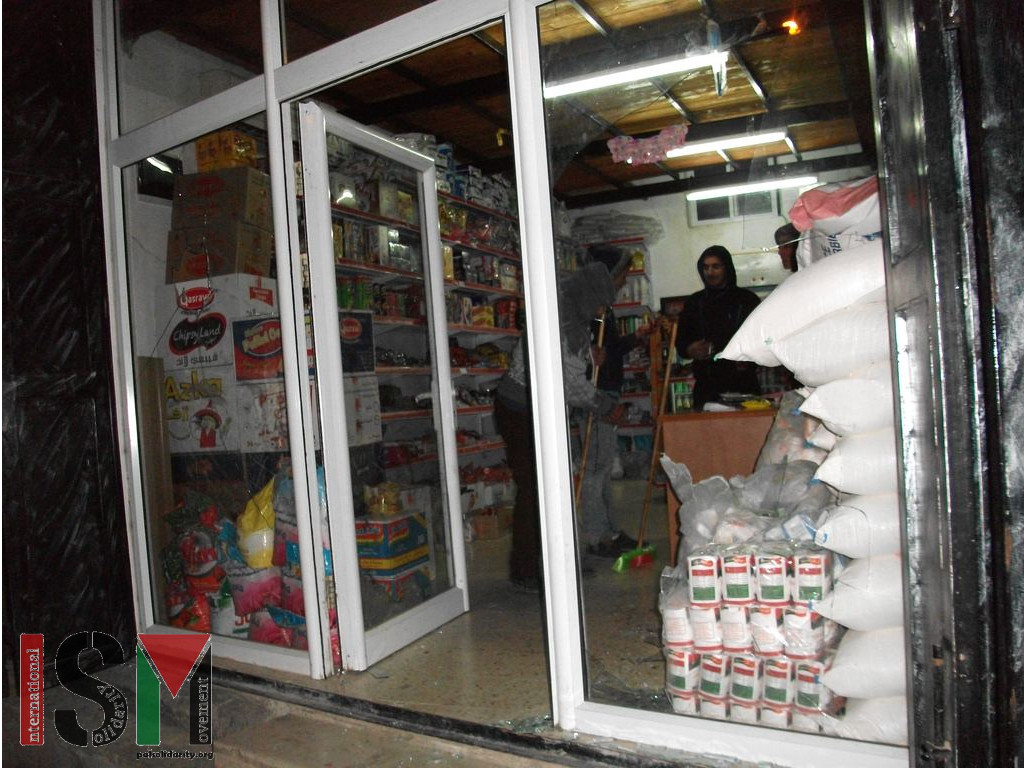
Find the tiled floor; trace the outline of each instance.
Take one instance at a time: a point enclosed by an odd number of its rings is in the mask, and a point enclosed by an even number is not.
[[[467,550],[471,611],[361,673],[347,673],[321,682],[282,673],[272,673],[274,679],[363,700],[486,725],[498,725],[525,733],[547,728],[551,712],[540,596],[517,591],[506,581],[509,536],[498,540],[473,542]],[[657,604],[659,575],[667,560],[667,536],[663,488],[654,489],[648,523],[649,538],[657,553],[654,564],[620,573],[612,572],[610,559],[593,560],[594,574],[583,579],[584,607],[592,699],[670,711],[663,694],[664,663],[660,650]],[[618,524],[631,535],[636,536],[644,495],[646,472],[643,479],[614,482]],[[268,674],[245,665],[220,660],[219,666],[253,674]]]

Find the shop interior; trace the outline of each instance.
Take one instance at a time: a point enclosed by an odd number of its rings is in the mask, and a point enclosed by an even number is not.
[[[701,288],[696,259],[708,245],[724,245],[734,256],[738,284],[765,299],[787,277],[773,239],[801,192],[818,184],[863,179],[875,173],[875,138],[863,9],[860,3],[676,0],[654,3],[559,0],[539,9],[544,87],[577,82],[583,75],[711,47],[728,55],[689,71],[648,75],[614,86],[549,97],[545,103],[557,270],[569,274],[610,249],[630,263],[612,310],[623,335],[670,315],[674,303]],[[493,419],[493,394],[524,328],[514,144],[504,28],[496,23],[324,88],[304,98],[434,160],[445,286],[443,344],[451,360],[462,525],[423,531],[430,555],[385,564],[389,579],[362,591],[366,626],[380,626],[430,595],[422,577],[454,583],[449,548],[464,548],[469,609],[368,666],[321,679],[221,658],[218,667],[349,698],[519,732],[548,732],[552,720],[542,595],[509,583],[513,498],[503,440]],[[239,310],[249,335],[235,338],[235,375],[240,338],[256,350],[247,360],[249,380],[262,382],[257,404],[235,413],[233,439],[215,387],[192,397],[207,361],[185,363],[170,389],[171,373],[157,358],[180,316],[162,311],[169,288],[206,275],[174,271],[161,239],[181,240],[180,254],[197,254],[175,205],[183,187],[156,164],[178,177],[241,166],[267,172],[267,119],[256,114],[125,170],[130,273],[137,323],[131,331],[141,359],[135,375],[140,392],[163,392],[140,410],[140,427],[156,444],[178,446],[144,455],[144,464],[163,467],[147,479],[151,552],[167,548],[178,529],[159,525],[153,513],[172,497],[181,516],[201,516],[210,498],[239,526],[271,479],[281,476],[288,445],[284,385],[274,382],[257,345],[273,334],[259,311]],[[648,547],[650,557],[617,569],[615,557],[593,557],[578,545],[586,678],[589,700],[671,714],[659,603],[662,571],[673,564],[680,543],[669,479],[653,459],[672,442],[678,461],[707,462],[693,477],[751,475],[787,384],[771,367],[759,372],[760,404],[740,428],[730,419],[711,454],[710,419],[692,428],[689,360],[673,357],[666,371],[668,325],[627,355],[621,396],[629,417],[619,429],[610,505],[615,526]],[[122,2],[121,61],[177,61],[200,72],[204,97],[245,82],[262,70],[259,17],[247,3],[190,4],[165,14],[155,4]],[[385,205],[383,187],[360,225],[361,184],[342,167],[328,175],[332,203],[357,210],[333,231],[338,309],[386,316],[400,338],[425,310],[424,289],[375,281],[356,252],[372,238],[357,228],[415,220],[422,191],[400,192]],[[285,62],[298,59],[422,5],[409,2],[358,4],[341,18],[329,3],[286,2]],[[368,384],[379,410],[367,445],[387,444],[387,467],[410,471],[401,481],[420,482],[405,451],[425,438],[410,415],[427,383]],[[121,121],[136,128],[182,106],[125,68]],[[367,490],[395,477],[374,470],[380,455],[362,451],[349,423],[349,465],[361,511],[390,501]],[[428,246],[412,235],[386,241],[373,261],[396,273],[423,270]],[[431,349],[400,342],[365,371],[430,367]],[[690,192],[768,178],[798,180],[792,187],[690,200]],[[151,568],[161,622],[170,621],[174,579],[154,556]],[[327,132],[327,162],[352,161],[359,151]],[[286,130],[304,169],[300,107],[294,104]],[[313,263],[311,234],[300,228],[291,245]],[[302,201],[299,170],[290,182],[302,223],[313,217]],[[573,445],[583,445],[586,427],[565,421]],[[430,481],[443,489],[447,464],[434,462]],[[759,143],[724,145],[720,140],[763,135]],[[156,314],[138,311],[156,292]],[[259,641],[277,643],[278,622]],[[270,258],[255,274],[274,279]],[[190,333],[203,335],[202,323],[190,316]]]

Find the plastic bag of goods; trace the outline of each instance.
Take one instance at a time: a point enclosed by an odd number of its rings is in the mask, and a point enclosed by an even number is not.
[[[250,568],[266,568],[272,565],[274,550],[274,537],[275,529],[273,504],[274,490],[274,480],[272,479],[248,501],[245,509],[237,521],[238,547]]]
[[[805,460],[820,464],[827,452],[809,443],[808,437],[820,425],[818,421],[801,412],[801,406],[805,398],[796,391],[788,391],[781,397],[777,413],[755,464],[755,471],[768,464]]]
[[[813,461],[793,461],[761,467],[751,475],[733,477],[730,483],[738,507],[775,517],[785,517],[798,505],[805,500],[812,486],[816,486],[814,476],[818,468]]]
[[[680,503],[678,515],[684,553],[689,553],[711,542],[715,531],[722,517],[733,505],[732,493],[728,482],[721,475],[707,478],[699,483],[693,485],[689,471],[684,464],[674,462],[663,454],[660,462],[665,471],[673,491]]]
[[[854,434],[841,439],[815,473],[816,479],[831,486],[840,492],[859,495],[876,495],[896,492],[898,488],[895,436],[893,428],[889,427],[870,432]]]
[[[801,411],[820,420],[834,434],[844,436],[859,432],[866,432],[892,425],[894,421],[892,385],[887,366],[881,366],[876,369],[886,375],[870,378],[862,378],[856,375],[828,382],[816,388],[800,407]]]
[[[878,555],[873,557],[854,560],[850,562],[835,581],[831,593],[811,604],[813,610],[853,630],[866,631],[903,626],[903,583],[901,559],[899,555]]]
[[[852,558],[865,558],[875,555],[899,553],[901,548],[899,498],[895,492],[870,496],[849,496],[837,505],[828,509],[818,523],[815,534],[815,544]]]
[[[662,616],[662,642],[666,650],[682,651],[693,646],[693,631],[689,621],[689,613],[690,602],[687,584],[681,570],[665,569],[662,576],[662,589],[659,596],[659,609]]]
[[[883,251],[880,242],[873,242],[842,253],[804,268],[789,277],[757,306],[718,356],[729,360],[750,361],[769,367],[781,364],[775,346],[779,341],[825,316],[856,303],[884,298],[885,278]]]
[[[804,385],[817,387],[837,379],[846,378],[860,369],[889,359],[890,353],[887,306],[885,302],[872,302],[863,304],[854,304],[819,318],[814,322],[775,342],[773,349],[778,358]]]
[[[904,630],[901,626],[869,631],[849,630],[840,642],[831,666],[822,676],[822,682],[836,695],[860,699],[881,698],[905,695],[906,684],[905,665]]]
[[[907,701],[904,695],[888,697],[867,699],[846,699],[844,713],[838,717],[825,717],[822,722],[825,733],[842,738],[879,742],[900,745],[907,745]]]
[[[257,569],[250,568],[244,563],[233,561],[227,561],[224,566],[231,589],[236,615],[243,616],[253,613],[269,605],[281,605],[282,582],[280,569],[276,567]]]

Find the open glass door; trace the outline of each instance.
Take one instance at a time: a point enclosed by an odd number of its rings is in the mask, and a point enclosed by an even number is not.
[[[453,401],[445,326],[443,278],[433,160],[309,101],[299,105],[302,172],[300,199],[309,265],[309,307],[315,351],[316,389],[319,411],[328,526],[334,562],[343,668],[360,671],[468,610],[459,494]]]

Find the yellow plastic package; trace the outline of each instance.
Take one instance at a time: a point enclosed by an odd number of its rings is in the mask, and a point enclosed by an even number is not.
[[[247,502],[245,510],[237,519],[238,547],[247,565],[254,569],[265,568],[272,566],[274,542],[274,528],[275,522],[273,506],[274,480],[272,479]]]

